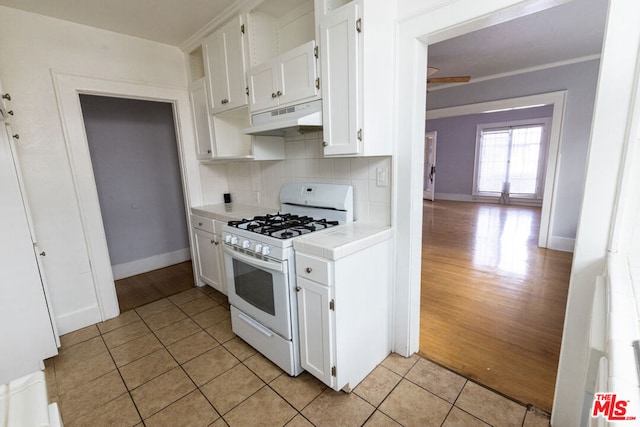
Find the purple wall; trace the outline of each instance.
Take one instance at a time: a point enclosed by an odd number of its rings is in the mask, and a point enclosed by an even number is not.
[[[467,115],[430,120],[426,121],[426,132],[437,131],[436,165],[437,175],[435,186],[436,194],[451,194],[468,196],[472,194],[477,124],[485,123],[493,123],[536,118],[544,118],[551,117],[553,113],[553,105],[534,108],[491,113]]]

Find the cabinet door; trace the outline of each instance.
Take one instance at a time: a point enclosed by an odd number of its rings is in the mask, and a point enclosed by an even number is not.
[[[334,335],[333,331],[334,323],[332,313],[329,306],[331,298],[331,288],[306,279],[302,277],[297,277],[298,293],[297,291],[299,332],[301,357],[301,364],[303,368],[332,388],[335,379],[332,375],[331,369],[334,363]]]
[[[257,66],[248,71],[247,75],[249,86],[249,107],[252,112],[258,111],[274,107],[278,105],[277,84],[277,68],[274,62],[270,62],[263,64]]]
[[[359,154],[362,139],[360,86],[361,82],[361,33],[357,30],[358,20],[358,7],[357,3],[351,3],[329,13],[321,18],[320,29],[322,39],[320,44],[321,50],[322,77],[323,119],[324,155],[330,155]]]
[[[39,369],[41,361],[57,353],[56,340],[49,312],[38,265],[34,251],[34,243],[27,217],[16,164],[9,139],[12,133],[1,123],[0,134],[0,202],[2,216],[0,227],[0,308],[0,341],[2,348],[0,352],[0,385]]]
[[[316,71],[316,59],[314,53],[315,41],[310,41],[279,56],[278,67],[279,76],[278,83],[281,93],[279,100],[280,105],[292,103],[316,96],[318,92],[316,85],[317,72]]]
[[[223,109],[223,105],[221,101],[228,96],[228,87],[223,34],[220,30],[215,32],[203,40],[202,47],[205,64],[205,73],[209,83],[209,95],[208,100],[211,113],[217,112]]]
[[[243,36],[241,29],[242,24],[241,17],[238,16],[222,28],[224,49],[226,62],[226,76],[227,90],[226,95],[223,99],[227,101],[223,105],[224,110],[231,109],[246,105],[248,101],[246,91],[247,87],[246,78],[245,55]]]
[[[191,85],[190,92],[190,97],[195,124],[196,142],[196,155],[199,160],[204,160],[212,158],[212,144],[209,111],[207,100],[207,96],[206,83],[204,79],[201,79]]]
[[[221,257],[221,251],[218,237],[212,234],[204,232],[200,230],[194,229],[194,233],[195,245],[197,253],[198,275],[202,281],[210,285],[219,291],[226,294],[226,288],[223,281]]]

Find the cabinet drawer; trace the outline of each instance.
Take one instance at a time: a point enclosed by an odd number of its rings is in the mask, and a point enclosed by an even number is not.
[[[305,278],[325,285],[329,285],[329,268],[330,262],[326,260],[296,253],[296,267],[297,275]]]
[[[215,220],[195,215],[191,215],[191,221],[194,228],[209,232],[210,233],[214,233],[214,221]]]

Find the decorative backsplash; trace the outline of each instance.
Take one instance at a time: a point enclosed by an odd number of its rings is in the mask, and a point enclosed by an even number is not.
[[[304,181],[343,184],[352,185],[354,190],[354,215],[356,220],[386,224],[390,224],[391,200],[391,183],[387,186],[377,186],[377,170],[387,170],[387,177],[391,177],[391,157],[325,158],[322,151],[322,132],[302,134],[296,132],[286,137],[286,160],[278,161],[246,162],[229,162],[225,164],[201,164],[201,177],[205,204],[222,203],[222,193],[230,192],[234,202],[246,204],[261,205],[276,211],[279,207],[279,192],[282,184],[291,181]]]

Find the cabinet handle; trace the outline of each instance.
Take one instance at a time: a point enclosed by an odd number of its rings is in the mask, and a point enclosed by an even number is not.
[[[204,224],[201,222],[199,222],[198,225],[201,226]]]
[[[212,244],[216,243],[215,240],[211,239],[213,240],[210,240],[211,245]]]
[[[42,256],[46,256],[46,252],[44,251],[43,251],[39,254]]]
[[[298,292],[302,291],[301,290],[301,287],[297,286],[296,286],[295,290]]]
[[[226,104],[230,101],[229,100],[225,98],[226,99],[222,99],[221,102],[222,104]]]
[[[6,99],[7,101],[11,101],[11,95],[8,93],[4,93],[6,94],[2,94],[2,99]]]
[[[219,242],[218,241],[214,241],[214,245],[217,245],[215,246],[219,245]]]
[[[312,272],[312,268],[311,267],[307,267],[306,270],[307,273],[311,273]]]
[[[282,93],[279,89],[276,93],[279,98],[282,94]]]
[[[277,97],[276,93],[273,93],[271,94],[272,98],[276,98]]]
[[[211,149],[207,149],[207,154],[211,154]]]
[[[14,115],[14,111],[13,110],[9,110],[7,113],[12,116]]]
[[[329,145],[326,141],[322,141],[324,142],[322,143],[323,147],[327,147]]]
[[[15,134],[11,136],[13,137],[13,138],[17,140],[21,139],[20,138],[19,134]]]

